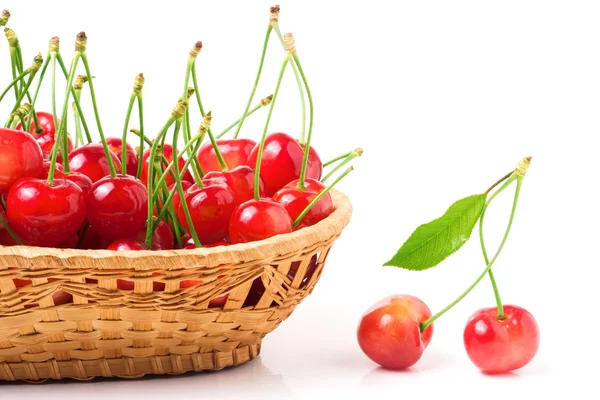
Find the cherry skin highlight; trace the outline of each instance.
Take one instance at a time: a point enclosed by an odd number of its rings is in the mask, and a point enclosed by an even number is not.
[[[49,159],[53,148],[55,144],[56,128],[54,123],[53,114],[46,112],[35,112],[41,132],[36,132],[35,123],[32,121],[30,125],[29,133],[33,136],[40,146],[45,159]],[[72,140],[68,136],[68,152],[70,152],[73,148]],[[19,130],[24,130],[22,125],[20,122],[15,128]],[[61,157],[59,152],[57,159],[58,161],[62,161]]]
[[[239,166],[231,170],[220,172],[210,172],[206,174],[203,180],[207,185],[209,182],[224,183],[233,191],[236,206],[254,198],[254,183],[255,171],[251,168],[247,166]],[[264,185],[261,179],[259,179],[259,192],[262,197],[264,194]]]
[[[136,241],[132,239],[120,239],[115,241],[114,241],[109,245],[107,249],[113,251],[137,251],[146,250],[146,248],[142,245]]]
[[[433,325],[429,325],[424,332],[420,332],[420,325],[432,316],[429,308],[418,298],[408,295],[393,295],[383,299],[368,309],[361,318],[357,331],[358,343],[364,353],[373,361],[386,369],[399,370],[409,368],[419,360],[430,341],[433,333]]]
[[[87,198],[88,220],[93,230],[101,237],[108,240],[114,240],[131,237],[145,226],[147,215],[148,198],[147,189],[141,181],[129,175],[119,175],[113,178],[109,176],[99,180],[91,187]]]
[[[299,178],[301,172],[304,154],[303,146],[300,145],[296,139],[284,133],[274,133],[267,136],[264,145],[260,174],[265,186],[265,195],[270,197],[287,184],[292,181]],[[311,147],[309,153],[306,177],[318,180],[321,178],[323,168],[321,160],[315,150]],[[249,156],[247,162],[250,167],[256,168],[259,145],[256,145]]]
[[[266,198],[259,200],[250,200],[240,205],[233,214],[231,218],[229,230],[231,244],[252,242],[266,239],[279,234],[292,233],[292,220],[288,213],[282,205]]]
[[[220,139],[216,140],[217,145],[227,166],[230,170],[240,166],[247,165],[248,157],[256,145],[254,140],[242,138],[243,139]],[[197,157],[200,165],[205,173],[213,171],[221,171],[222,169],[217,157],[215,150],[211,143],[206,143],[200,147]]]
[[[529,363],[534,358],[539,346],[539,329],[533,316],[526,310],[520,307],[512,305],[504,305],[505,318],[499,321],[496,307],[486,308],[477,311],[469,319],[466,325],[463,336],[465,349],[470,359],[482,372],[490,374],[504,373],[521,368]]]
[[[86,218],[86,206],[83,191],[75,184],[66,180],[56,179],[51,187],[46,181],[34,178],[25,178],[18,181],[10,190],[7,199],[7,217],[10,225],[18,236],[32,245],[53,247],[58,246],[77,233]]]
[[[298,189],[298,180],[292,181],[273,195],[273,200],[283,205],[290,215],[291,219],[295,221],[305,209],[322,191],[327,187],[318,180],[310,179],[305,179],[305,190]],[[332,198],[329,192],[316,203],[302,219],[295,229],[301,229],[315,224],[329,216],[334,211]]]
[[[136,152],[132,145],[126,142],[125,144],[126,150],[126,174],[133,176],[137,176],[138,162],[138,157]],[[109,148],[119,159],[119,163],[115,166],[118,172],[122,172],[121,164],[122,160],[122,149],[123,143],[121,138],[114,137],[106,138],[106,142]]]
[[[200,188],[196,185],[191,186],[185,194],[185,199],[193,224],[199,239],[202,244],[208,244],[221,241],[228,235],[229,223],[232,215],[235,209],[235,202],[234,195],[227,185],[221,184],[211,184]],[[183,206],[180,204],[177,209],[177,217],[188,232],[189,230],[189,225],[185,216]]]
[[[42,152],[39,145],[31,135],[22,131],[3,128],[0,128],[0,192],[6,192],[18,180],[22,178],[29,177],[38,178],[43,172],[43,159]]]
[[[69,155],[69,165],[71,170],[88,176],[94,183],[106,176],[110,176],[110,171],[108,161],[106,157],[104,149],[102,145],[92,143],[78,148],[72,151]],[[117,168],[119,164],[119,158],[111,151],[109,151],[114,167]]]

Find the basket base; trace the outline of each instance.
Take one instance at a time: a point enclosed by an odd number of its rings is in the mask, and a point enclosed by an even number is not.
[[[58,361],[52,360],[41,362],[24,362],[14,363],[0,362],[0,381],[37,381],[66,379],[89,380],[97,377],[114,378],[140,378],[146,375],[183,374],[189,372],[217,371],[229,367],[240,365],[252,360],[260,353],[261,342],[237,348],[232,351],[188,354],[144,357],[126,357],[110,359]]]

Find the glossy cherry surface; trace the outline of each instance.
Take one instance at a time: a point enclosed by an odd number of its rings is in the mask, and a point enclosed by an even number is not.
[[[280,189],[290,182],[299,178],[301,171],[304,154],[303,148],[296,139],[284,133],[274,133],[267,136],[265,141],[261,166],[260,175],[263,180],[265,187],[265,195],[270,197]],[[321,178],[323,168],[321,160],[315,150],[311,147],[309,152],[308,165],[306,174],[306,178],[310,178],[318,180]],[[256,145],[249,156],[247,163],[251,168],[256,168],[259,145]]]
[[[119,239],[112,242],[107,248],[108,250],[115,251],[135,251],[146,250],[146,248],[142,245],[136,241],[132,239]]]
[[[31,122],[29,132],[33,136],[40,146],[45,159],[49,159],[53,148],[55,144],[55,140],[56,128],[54,122],[53,115],[47,112],[41,112],[39,111],[35,113],[41,130],[37,133],[36,127],[33,121]],[[70,152],[73,148],[73,143],[69,136],[68,138],[68,151]],[[23,127],[20,122],[15,128],[19,130],[23,130]],[[62,161],[61,157],[59,152],[57,160]]]
[[[169,250],[174,249],[175,245],[174,237],[172,232],[168,224],[162,220],[158,222],[158,223],[153,233],[152,246],[152,250]],[[135,241],[141,245],[145,245],[147,230],[147,223],[143,228],[135,234],[131,239]],[[156,218],[154,218],[154,223],[156,223]]]
[[[253,198],[254,196],[254,183],[255,171],[251,168],[247,166],[239,166],[231,170],[220,172],[214,171],[205,175],[203,182],[207,183],[211,182],[218,183],[224,183],[233,191],[236,206],[237,206]],[[259,192],[262,198],[264,194],[264,185],[261,178],[260,181],[259,179],[260,185]]]
[[[42,152],[39,145],[32,136],[27,133],[22,131],[3,128],[0,128],[0,191],[7,191],[19,178],[32,177],[37,178],[43,173],[43,159]]]
[[[126,150],[126,174],[133,176],[137,176],[138,162],[138,157],[136,152],[132,145],[126,142],[125,144]],[[122,161],[122,149],[123,145],[122,138],[112,137],[108,137],[106,141],[109,148],[118,158],[120,162],[115,167],[120,174],[122,171],[121,163]]]
[[[132,237],[146,225],[148,201],[147,189],[141,181],[129,175],[119,175],[113,178],[109,176],[99,180],[91,187],[87,198],[88,220],[93,230],[101,237],[108,240],[113,240]]]
[[[419,360],[430,341],[433,333],[433,325],[429,325],[424,332],[420,332],[420,325],[432,316],[429,308],[419,299],[413,296],[405,295],[393,295],[383,299],[368,309],[361,318],[357,332],[358,343],[362,350],[370,359],[384,368],[396,370],[404,369],[413,365]]]
[[[209,244],[215,242],[222,241],[228,234],[230,220],[235,208],[235,200],[234,195],[227,185],[221,184],[211,184],[200,188],[196,185],[191,186],[186,193],[186,203],[188,207],[193,224],[199,239],[202,244]],[[179,220],[189,232],[189,226],[181,203],[177,209],[177,215]]]
[[[283,205],[294,222],[305,209],[322,191],[327,187],[318,180],[310,179],[305,179],[305,190],[298,189],[298,180],[292,181],[273,195],[273,200]],[[334,209],[331,195],[327,192],[310,210],[302,219],[295,229],[299,229],[316,224],[330,215]]]
[[[78,148],[72,151],[69,155],[69,160],[70,170],[81,173],[89,177],[94,183],[106,176],[110,175],[110,171],[108,161],[106,157],[104,149],[102,145],[92,143]],[[110,152],[111,159],[118,172],[119,159],[111,150]]]
[[[142,172],[140,178],[144,184],[147,184],[149,171],[149,161],[151,149],[146,149],[143,154],[142,161]],[[173,150],[171,145],[165,144],[160,151],[169,164],[173,159]],[[165,180],[167,186],[171,186],[175,182],[172,175],[170,173]],[[192,176],[189,170],[184,174],[183,181],[193,182]],[[185,160],[183,157],[179,157],[178,162],[180,174],[185,164]],[[157,172],[157,177],[154,179],[158,179],[162,174],[162,172]],[[166,165],[162,165],[163,169]]]
[[[90,188],[94,185],[90,178],[83,174],[73,171],[68,174],[63,174],[62,178],[66,180],[70,181],[74,183],[82,189],[85,198],[87,198]]]
[[[7,217],[10,225],[18,236],[30,244],[37,246],[58,246],[77,233],[86,218],[86,206],[83,191],[76,185],[69,181],[60,179],[54,180],[52,187],[44,180],[33,178],[23,178],[11,187],[7,199]]]
[[[254,199],[241,204],[235,211],[231,218],[229,230],[231,243],[246,243],[266,239],[279,234],[283,234],[292,232],[292,220],[285,208],[280,204],[268,199],[254,200]]]
[[[250,154],[256,145],[256,141],[249,139],[243,138],[241,139],[220,139],[216,140],[217,145],[227,166],[230,170],[243,165],[247,165],[247,161]],[[210,142],[201,146],[197,156],[200,164],[205,173],[213,171],[221,171],[222,169],[215,152],[214,148]]]
[[[535,319],[528,311],[520,307],[512,305],[504,305],[505,318],[499,321],[496,307],[486,308],[477,311],[469,319],[466,325],[463,336],[465,349],[472,362],[483,372],[491,374],[504,373],[518,369],[526,365],[534,358],[539,346],[539,330]]]

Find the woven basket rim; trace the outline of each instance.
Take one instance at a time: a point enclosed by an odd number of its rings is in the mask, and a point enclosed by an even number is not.
[[[285,254],[301,251],[318,243],[339,235],[349,222],[352,214],[352,206],[348,197],[340,191],[332,189],[331,193],[335,211],[325,219],[314,225],[288,234],[279,235],[261,241],[210,248],[166,250],[154,251],[147,250],[139,251],[124,251],[64,249],[29,246],[0,246],[0,267],[26,267],[34,269],[43,269],[56,266],[74,269],[115,269],[115,264],[121,268],[134,268],[138,270],[180,268],[195,266],[215,266],[225,264],[245,263]]]

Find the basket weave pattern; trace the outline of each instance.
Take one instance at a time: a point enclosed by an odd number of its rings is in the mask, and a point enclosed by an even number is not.
[[[218,370],[250,361],[259,354],[263,338],[289,316],[303,299],[311,293],[319,278],[332,245],[350,220],[351,206],[346,196],[332,190],[335,210],[328,218],[313,226],[258,242],[210,249],[129,252],[91,251],[17,246],[0,248],[0,380],[89,379],[96,377],[136,378],[148,374],[178,374],[193,371]],[[255,279],[263,281],[264,293],[245,306]],[[72,295],[72,302],[56,306],[52,297],[58,290]],[[226,304],[221,308],[209,307],[210,300],[228,293]],[[117,279],[133,282],[133,290],[119,290]],[[187,280],[202,281],[194,286],[182,289],[180,283]],[[19,279],[27,282],[26,286],[18,285]],[[163,286],[160,291],[154,290],[157,283]]]

